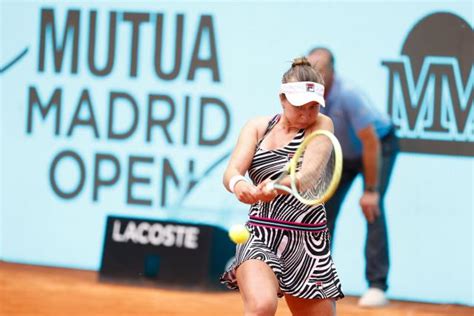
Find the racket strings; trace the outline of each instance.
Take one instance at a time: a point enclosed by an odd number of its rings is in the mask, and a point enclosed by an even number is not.
[[[303,154],[298,163],[297,173],[298,183],[297,187],[298,189],[298,194],[305,199],[310,200],[316,200],[322,198],[325,194],[331,182],[335,165],[335,153],[332,147],[324,146],[324,148],[316,152],[307,153],[306,150]]]

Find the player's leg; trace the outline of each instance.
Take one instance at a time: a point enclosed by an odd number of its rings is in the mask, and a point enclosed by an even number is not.
[[[310,315],[327,316],[331,316],[336,315],[336,307],[334,299],[305,299],[299,298],[289,295],[285,295],[285,299],[291,311],[293,316],[305,316]]]
[[[276,312],[278,304],[278,300],[279,284],[274,273],[266,263],[260,260],[247,260],[238,267],[236,274],[237,280],[244,306],[244,312],[246,316],[255,315],[274,315]]]

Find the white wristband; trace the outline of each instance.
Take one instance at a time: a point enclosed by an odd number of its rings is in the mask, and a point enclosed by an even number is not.
[[[232,177],[231,178],[229,182],[229,189],[233,194],[234,192],[234,188],[236,184],[240,181],[250,182],[249,181],[249,180],[243,176],[241,175],[236,175]]]

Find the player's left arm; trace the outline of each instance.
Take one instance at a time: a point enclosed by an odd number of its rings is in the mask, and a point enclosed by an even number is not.
[[[302,163],[301,169],[296,178],[297,187],[301,189],[300,185],[301,183],[301,178],[314,176],[315,173],[321,170],[314,167],[317,166],[325,166],[330,158],[333,150],[333,145],[330,139],[326,137],[318,137],[319,141],[313,141],[308,144],[305,150],[305,158]],[[331,118],[326,115],[319,113],[316,122],[309,127],[306,132],[306,136],[308,136],[312,133],[318,130],[330,131],[330,133],[334,133],[334,126]],[[290,184],[290,179],[288,176],[288,187]]]
[[[313,132],[317,130],[326,130],[334,134],[334,126],[331,118],[321,113],[319,113],[316,121],[307,128],[306,127],[305,135],[308,136]],[[264,201],[269,201],[273,199],[277,194],[287,195],[288,192],[281,190],[276,189],[271,192],[266,190],[267,184],[274,180],[267,179],[258,185],[258,189],[260,190],[261,194],[260,198]],[[306,155],[311,156],[321,156],[321,151],[323,151],[324,144],[312,142],[306,149]],[[278,181],[279,184],[287,187],[291,187],[291,180],[289,175]],[[303,161],[302,169],[298,175],[305,174],[305,164]],[[328,146],[328,155],[330,150],[333,147]]]
[[[310,128],[308,132],[309,133],[319,129],[320,130],[326,130],[332,133],[334,133],[334,125],[332,119],[328,116],[321,113],[319,113],[316,122]]]

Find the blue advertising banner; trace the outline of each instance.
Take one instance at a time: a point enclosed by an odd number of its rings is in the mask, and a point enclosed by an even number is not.
[[[391,265],[388,296],[395,298],[473,304],[474,117],[473,102],[473,2],[392,1],[383,3],[369,1],[263,2],[115,2],[5,1],[1,2],[0,95],[1,109],[0,260],[13,262],[99,270],[107,216],[128,217],[218,226],[225,229],[247,220],[247,209],[222,187],[222,175],[242,125],[253,116],[280,113],[278,90],[282,74],[290,67],[292,58],[305,55],[314,46],[328,46],[336,56],[336,73],[360,87],[380,110],[389,114],[402,145],[386,200]],[[355,183],[343,206],[335,238],[334,258],[346,294],[359,294],[365,289],[363,249],[366,225],[358,203],[362,186],[360,180]]]

